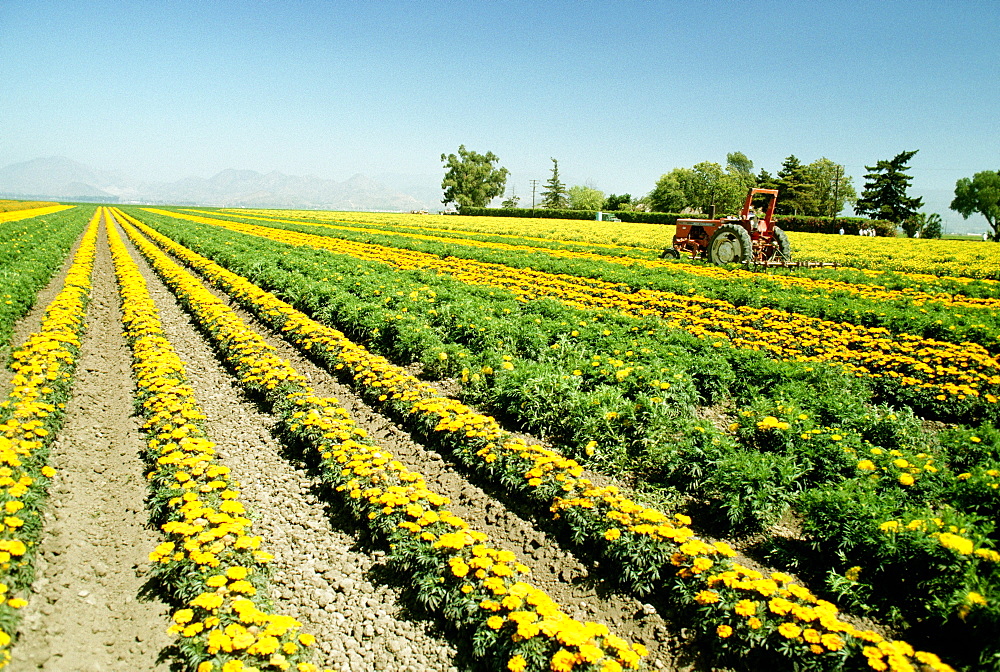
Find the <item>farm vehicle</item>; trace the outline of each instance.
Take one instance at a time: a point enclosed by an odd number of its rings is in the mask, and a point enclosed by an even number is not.
[[[773,217],[778,194],[778,190],[751,188],[748,192],[743,206],[738,216],[724,217],[720,219],[678,219],[671,247],[664,250],[663,256],[677,258],[704,259],[719,265],[738,263],[767,266],[811,266],[820,264],[803,262],[791,263],[792,249],[786,233],[774,224]],[[758,217],[753,205],[753,199],[759,195],[768,196],[763,217]]]

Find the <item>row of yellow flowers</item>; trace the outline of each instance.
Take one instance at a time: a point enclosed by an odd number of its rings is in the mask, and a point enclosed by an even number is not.
[[[764,275],[760,273],[737,268],[724,268],[709,264],[694,264],[631,256],[609,255],[571,249],[572,243],[568,241],[550,241],[567,246],[562,248],[541,247],[497,241],[483,241],[451,235],[446,237],[432,228],[407,226],[407,229],[425,230],[437,233],[413,233],[408,230],[351,226],[344,223],[325,223],[247,214],[231,211],[232,215],[245,219],[314,226],[355,232],[403,235],[415,239],[496,250],[545,254],[553,257],[594,261],[653,269],[661,269],[724,282],[736,280],[749,281],[759,285],[764,279],[774,284],[776,289],[784,287],[800,288],[810,292],[846,292],[867,300],[886,302],[906,301],[916,306],[928,304],[967,309],[995,309],[1000,307],[1000,298],[981,298],[964,296],[960,293],[932,292],[915,287],[892,290],[878,285],[879,273],[869,276],[872,283],[856,284],[819,277],[815,274],[803,275],[777,274]],[[921,284],[941,282],[936,276],[913,275],[911,279]],[[611,250],[640,249],[616,245],[593,245]],[[543,238],[518,237],[522,240],[547,240]],[[201,214],[212,214],[205,211],[193,210]]]
[[[41,510],[50,480],[56,471],[46,463],[48,449],[61,423],[77,360],[89,298],[99,216],[95,213],[86,230],[61,290],[47,308],[39,330],[14,352],[11,367],[14,373],[10,395],[0,405],[0,512],[3,518],[0,528],[0,668],[10,663],[10,651],[19,618],[18,612],[27,602],[13,594],[27,588],[32,579],[37,537],[41,527]]]
[[[266,564],[273,557],[259,549],[261,537],[253,535],[252,525],[228,468],[221,464],[201,424],[205,416],[193,394],[182,363],[166,337],[146,284],[110,220],[107,231],[122,299],[122,323],[132,351],[144,432],[148,438],[147,451],[154,518],[167,538],[150,555],[156,577],[162,581],[174,606],[170,631],[177,636],[182,659],[190,670],[227,672],[294,669],[300,672],[316,672],[316,666],[307,661],[314,636],[300,632],[301,623],[289,616],[275,613],[268,602]]]
[[[495,650],[503,653],[510,669],[590,669],[607,671],[639,667],[643,647],[629,644],[600,624],[579,622],[567,616],[545,593],[516,578],[528,571],[512,553],[488,546],[488,537],[448,510],[449,499],[431,491],[419,474],[408,469],[386,451],[363,440],[364,434],[334,398],[317,398],[302,376],[273,353],[273,348],[246,326],[229,308],[128,226],[131,239],[212,336],[243,383],[266,396],[274,406],[289,435],[315,448],[329,479],[376,529],[383,531],[398,545],[397,552],[418,558],[413,564],[430,566],[423,597],[428,603],[445,602],[445,612],[470,620],[468,624],[496,640]]]
[[[149,209],[155,213],[195,221],[294,245],[315,247],[386,264],[401,269],[425,269],[447,274],[463,282],[504,288],[523,300],[550,297],[577,308],[614,310],[632,316],[662,315],[669,326],[740,348],[763,350],[783,359],[834,363],[863,376],[891,379],[895,385],[926,390],[940,401],[977,400],[996,405],[1000,386],[1000,363],[979,345],[937,341],[908,334],[894,334],[885,329],[824,320],[766,308],[738,307],[723,301],[653,290],[624,291],[612,283],[454,258],[442,259],[435,255],[229,221]]]
[[[76,206],[68,205],[48,204],[43,206],[19,209],[14,209],[3,212],[0,212],[0,223],[16,221],[36,217],[62,211]]]
[[[913,659],[937,669],[950,669],[931,654],[915,651],[903,642],[889,642],[874,632],[859,630],[839,618],[835,606],[819,599],[781,572],[765,575],[730,560],[736,554],[723,542],[707,543],[694,536],[687,516],[671,516],[628,500],[612,487],[598,487],[582,475],[582,466],[552,450],[511,437],[494,420],[436,392],[434,388],[345,338],[342,333],[316,322],[260,288],[135,221],[148,236],[254,312],[306,352],[326,360],[333,369],[344,371],[376,405],[423,428],[424,433],[451,447],[467,463],[495,479],[549,505],[551,512],[565,519],[573,535],[598,548],[626,574],[635,576],[634,584],[648,590],[661,580],[687,597],[713,626],[720,642],[750,643],[792,655],[808,655],[815,665],[835,667],[852,655],[863,656],[873,669],[907,669]],[[800,653],[786,650],[788,645],[800,645]]]
[[[987,467],[975,467],[968,472],[958,473],[932,453],[914,448],[890,449],[873,445],[854,429],[817,426],[811,417],[793,405],[778,404],[768,416],[745,409],[728,429],[739,433],[765,451],[797,443],[796,451],[807,457],[825,455],[834,463],[831,452],[844,451],[843,466],[853,465],[854,478],[869,480],[883,496],[898,499],[900,508],[892,519],[857,520],[853,522],[875,526],[885,535],[885,548],[869,547],[850,580],[857,583],[860,570],[874,574],[887,563],[881,552],[891,555],[899,551],[894,543],[896,535],[925,536],[955,553],[948,563],[936,561],[936,579],[941,587],[933,594],[934,610],[946,618],[952,614],[965,618],[970,612],[981,607],[996,608],[989,597],[998,591],[997,570],[1000,557],[988,535],[994,525],[977,523],[975,515],[982,512],[978,500],[970,507],[939,499],[941,488],[950,490],[978,478],[977,487],[995,491],[1000,480],[1000,470]],[[970,435],[970,444],[980,443],[980,436]],[[896,415],[890,412],[885,419],[895,421]],[[930,553],[937,551],[932,543],[926,550]]]

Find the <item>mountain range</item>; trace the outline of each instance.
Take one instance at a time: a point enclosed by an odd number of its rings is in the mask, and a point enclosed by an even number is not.
[[[98,170],[64,157],[47,157],[8,165],[0,169],[0,197],[128,203],[218,206],[223,207],[273,207],[340,210],[377,210],[400,211],[440,209],[441,190],[434,176],[388,174],[373,178],[358,174],[342,182],[311,176],[288,175],[275,171],[264,174],[250,170],[226,169],[210,178],[188,177],[172,182],[152,182],[137,180],[120,171]]]

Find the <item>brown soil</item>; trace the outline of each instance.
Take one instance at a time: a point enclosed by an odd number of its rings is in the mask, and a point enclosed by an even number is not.
[[[129,364],[130,359],[118,319],[118,297],[107,247],[99,244],[96,261],[95,280],[74,388],[62,429],[52,447],[51,462],[58,472],[51,487],[34,582],[10,668],[14,672],[39,669],[56,671],[139,670],[167,669],[155,664],[159,650],[168,643],[166,606],[139,598],[148,554],[161,539],[149,527],[144,501],[146,492],[143,465],[138,454],[142,441],[136,420],[132,417],[133,387]],[[49,288],[38,303],[42,310],[47,303],[42,299],[54,294]]]

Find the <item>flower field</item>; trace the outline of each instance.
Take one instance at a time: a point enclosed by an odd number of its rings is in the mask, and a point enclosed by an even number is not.
[[[1000,287],[991,246],[963,242],[874,239],[792,234],[799,256],[837,258],[845,267],[763,273],[659,259],[672,227],[609,223],[297,211],[31,206],[1,213],[0,325],[13,357],[1,411],[5,516],[0,551],[0,665],[16,670],[69,663],[56,642],[70,639],[100,669],[275,670],[624,670],[629,669],[1000,670],[1000,316]],[[80,510],[81,482],[131,483],[141,474],[146,495],[122,510]],[[124,614],[142,630],[161,634],[155,651],[92,628],[107,612]],[[133,519],[147,527],[135,561],[106,559],[101,548]],[[60,540],[71,520],[101,517],[102,532],[72,538],[96,559],[81,572]],[[77,475],[72,458],[88,440],[115,432],[122,450]],[[117,393],[135,409],[114,428],[86,419],[88,406]],[[102,350],[123,353],[93,365]]]

